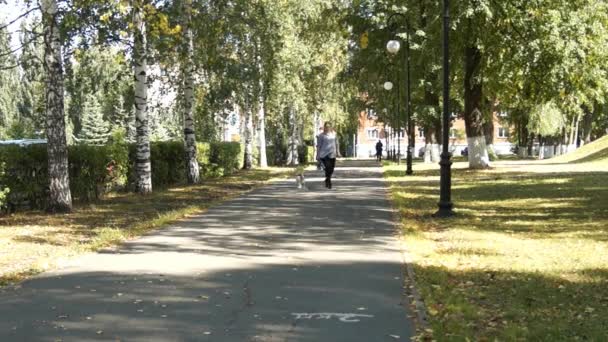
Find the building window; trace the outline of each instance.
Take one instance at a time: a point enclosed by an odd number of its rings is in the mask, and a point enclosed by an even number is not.
[[[419,128],[419,136],[420,138],[424,138],[425,137],[424,133],[424,129],[423,128]]]
[[[499,127],[498,130],[498,137],[501,138],[508,138],[509,136],[509,132],[508,128]]]
[[[367,131],[367,135],[369,139],[378,139],[379,135],[379,133],[377,129],[368,129]]]

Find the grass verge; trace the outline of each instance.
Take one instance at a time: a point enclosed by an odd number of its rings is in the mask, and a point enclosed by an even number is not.
[[[479,171],[468,171],[465,163],[454,163],[452,196],[458,216],[448,219],[432,218],[438,200],[439,172],[435,165],[415,165],[414,176],[406,176],[402,165],[385,164],[385,176],[390,184],[392,199],[401,216],[404,247],[413,261],[417,284],[428,311],[433,339],[444,341],[532,340],[537,341],[608,340],[608,159],[596,160],[592,163],[551,164],[528,161],[507,161],[494,163],[494,169]]]
[[[152,194],[144,197],[132,194],[115,194],[93,204],[75,206],[73,213],[61,215],[51,215],[41,212],[24,212],[0,218],[0,285],[16,283],[43,271],[59,266],[65,260],[74,256],[112,246],[193,214],[197,214],[213,205],[238,196],[277,178],[283,177],[293,172],[292,169],[270,168],[247,171],[241,171],[233,175],[222,178],[206,180],[201,185],[179,187],[156,191]]]

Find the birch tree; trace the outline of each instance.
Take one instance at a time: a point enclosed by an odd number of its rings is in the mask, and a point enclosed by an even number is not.
[[[46,130],[48,161],[49,189],[49,202],[48,211],[53,212],[69,212],[72,208],[72,198],[71,194],[68,167],[68,155],[66,133],[66,127],[64,111],[64,93],[62,55],[58,16],[58,5],[56,0],[42,0],[41,4],[44,32],[44,67],[46,75],[46,94],[45,98],[46,108]]]
[[[187,172],[187,180],[189,184],[195,184],[200,182],[200,175],[197,154],[195,130],[194,118],[193,114],[194,100],[193,36],[192,29],[192,0],[183,0],[182,17],[182,25],[183,35],[181,68],[183,87],[183,108],[184,138],[185,144]]]
[[[136,178],[135,186],[138,193],[144,195],[152,192],[151,166],[150,153],[150,137],[147,108],[148,102],[148,85],[147,78],[148,68],[147,64],[148,52],[146,33],[145,6],[147,5],[147,0],[137,0],[133,7],[133,29],[134,47],[133,51],[134,73],[135,81],[134,88],[135,104],[136,126],[136,160],[135,164]]]

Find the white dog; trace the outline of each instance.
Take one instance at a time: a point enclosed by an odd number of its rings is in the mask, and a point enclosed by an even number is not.
[[[298,189],[306,189],[306,186],[304,174],[304,168],[302,167],[298,167],[296,171],[296,177],[295,175],[296,184]]]

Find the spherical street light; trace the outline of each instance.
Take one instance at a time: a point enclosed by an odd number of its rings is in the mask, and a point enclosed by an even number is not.
[[[393,86],[393,83],[389,81],[388,81],[384,83],[384,89],[388,91],[392,90]]]
[[[387,47],[388,52],[394,55],[395,54],[397,54],[400,49],[400,42],[397,40],[390,40],[387,44],[386,49]]]

